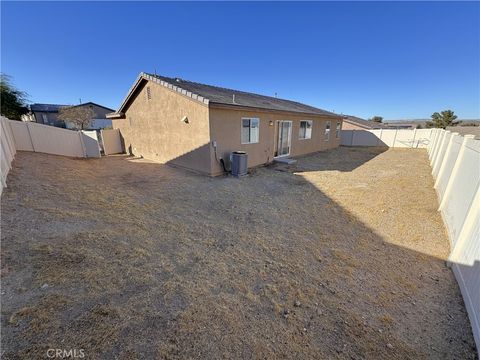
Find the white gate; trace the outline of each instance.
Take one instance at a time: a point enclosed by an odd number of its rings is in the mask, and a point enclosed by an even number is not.
[[[119,129],[107,129],[109,130],[101,129],[101,138],[102,138],[104,154],[107,155],[114,154],[123,153],[124,151],[121,139],[121,135]]]

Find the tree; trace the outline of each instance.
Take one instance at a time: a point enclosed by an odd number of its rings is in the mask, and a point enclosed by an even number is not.
[[[8,118],[16,120],[20,120],[22,115],[28,113],[28,109],[26,104],[28,96],[26,93],[15,88],[15,87],[11,82],[11,77],[1,72],[0,77],[0,92],[1,90],[0,99],[0,114]]]
[[[371,121],[379,123],[382,123],[383,119],[383,117],[379,116],[374,116],[369,120]]]
[[[436,112],[431,115],[431,117],[433,121],[429,121],[425,124],[429,128],[435,127],[433,128],[441,128],[445,129],[448,126],[455,126],[459,124],[459,122],[454,120],[458,119],[457,118],[453,111],[449,110],[445,110],[440,112],[441,113]]]
[[[70,122],[75,128],[83,130],[89,125],[92,119],[95,115],[93,109],[87,106],[80,106],[71,106],[60,108],[58,114],[58,119],[64,121],[65,123]]]

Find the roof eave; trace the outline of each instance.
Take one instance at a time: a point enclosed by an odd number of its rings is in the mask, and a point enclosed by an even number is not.
[[[120,119],[125,117],[125,114],[122,112],[112,112],[114,113],[109,113],[104,116],[108,119]]]
[[[310,116],[329,118],[333,118],[344,119],[344,116],[332,113],[320,114],[318,113],[308,112],[292,111],[276,109],[268,108],[256,107],[248,106],[240,104],[228,104],[210,101],[209,106],[214,108],[225,109],[232,109],[239,110],[244,109],[253,111],[268,112],[273,112],[278,113],[300,115]]]
[[[184,89],[177,84],[173,84],[148,73],[141,72],[125,98],[116,112],[108,115],[107,118],[120,118],[124,115],[125,109],[130,100],[138,87],[144,81],[151,81],[167,88],[168,89],[202,104],[210,107],[238,109],[243,107],[243,108],[251,110],[253,109],[259,111],[273,112],[305,115],[306,116],[312,116],[328,118],[335,118],[340,120],[344,120],[344,116],[328,112],[324,114],[309,112],[291,111],[274,109],[268,108],[254,107],[237,104],[229,104],[214,102],[200,95],[191,92]],[[114,114],[123,114],[121,115],[112,115]]]

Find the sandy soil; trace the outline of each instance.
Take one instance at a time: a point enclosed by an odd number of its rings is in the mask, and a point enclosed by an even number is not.
[[[440,359],[476,359],[476,354],[468,318],[454,276],[445,263],[449,245],[439,214],[425,150],[339,148],[300,159],[295,166],[278,165],[256,169],[247,178],[209,178],[143,160],[121,156],[98,159],[80,160],[35,153],[18,153],[1,200],[2,307],[1,311],[2,351],[3,359],[45,358],[47,348],[83,349],[87,359],[149,359],[238,358]]]

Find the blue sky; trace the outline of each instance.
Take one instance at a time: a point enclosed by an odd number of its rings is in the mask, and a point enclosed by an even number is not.
[[[364,117],[379,115],[389,119],[429,117],[434,111],[452,109],[462,118],[480,118],[480,2],[424,2],[335,2],[282,3],[264,2],[237,3],[91,2],[1,2],[1,67],[3,72],[13,76],[16,86],[29,93],[32,102],[71,104],[90,100],[116,109],[140,71],[144,71],[227,87],[301,101],[327,110]]]

